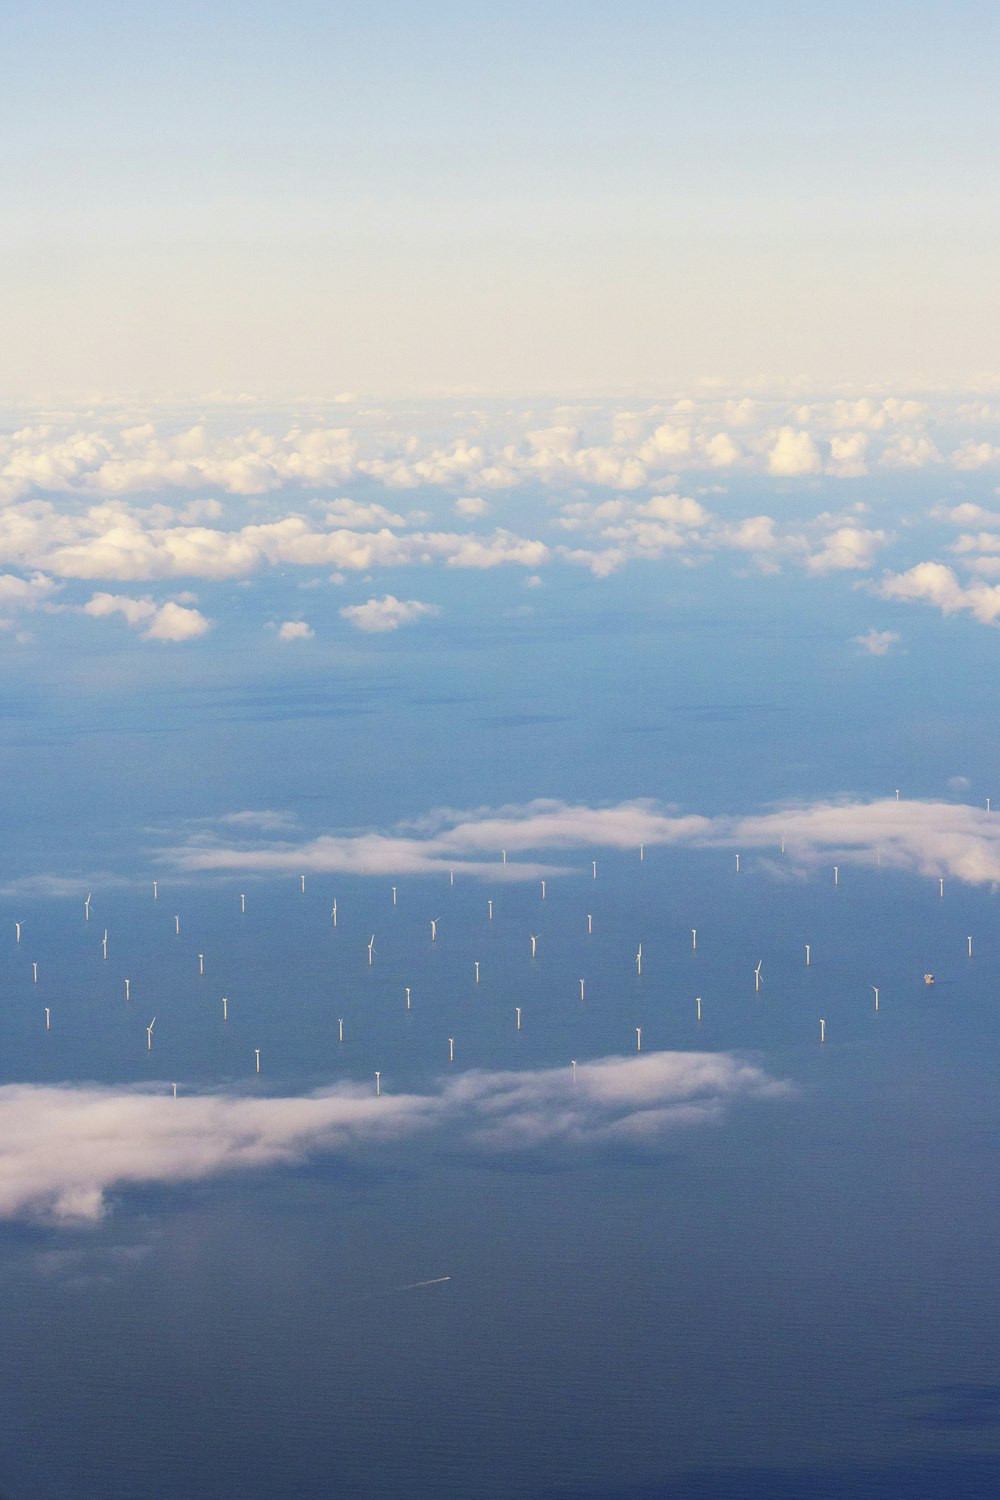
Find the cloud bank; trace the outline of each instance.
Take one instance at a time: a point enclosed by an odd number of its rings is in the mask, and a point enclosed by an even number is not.
[[[530,879],[572,871],[572,865],[545,862],[545,856],[586,850],[588,861],[598,850],[666,846],[776,852],[783,843],[788,863],[807,868],[826,862],[869,863],[877,856],[884,866],[938,877],[948,875],[970,883],[1000,881],[1000,817],[969,804],[888,798],[865,801],[848,798],[788,804],[747,816],[708,816],[682,813],[650,800],[633,800],[602,809],[550,800],[465,813],[445,809],[388,833],[326,835],[299,841],[287,839],[233,841],[209,829],[159,853],[162,862],[187,875],[211,872],[409,874],[440,874],[452,870],[493,881]]]
[[[737,1054],[661,1052],[626,1058],[607,1058],[571,1068],[453,1074],[430,1093],[394,1095],[347,1085],[302,1096],[260,1098],[218,1093],[171,1097],[144,1089],[118,1090],[93,1087],[0,1086],[0,1218],[41,1218],[63,1224],[94,1222],[105,1212],[108,1194],[131,1185],[194,1182],[229,1172],[267,1169],[297,1163],[317,1154],[342,1154],[364,1145],[380,1148],[435,1128],[448,1128],[458,1145],[489,1152],[655,1145],[677,1128],[720,1122],[738,1101],[782,1098],[790,1087]]]

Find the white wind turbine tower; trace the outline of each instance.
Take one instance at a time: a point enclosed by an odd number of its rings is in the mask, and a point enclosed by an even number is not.
[[[432,943],[436,941],[437,931],[437,925],[441,918],[436,919],[430,919]]]
[[[533,959],[536,957],[537,940],[539,935],[534,934],[530,934],[531,950],[531,955]]]
[[[151,1053],[152,1035],[153,1028],[155,1024],[156,1017],[155,1014],[147,1028],[147,1051]]]
[[[642,945],[640,942],[636,956],[637,974],[641,977],[642,969]]]
[[[89,917],[92,894],[92,892],[88,894],[85,903],[85,921],[89,922]]]
[[[337,900],[334,898],[332,909],[332,923],[335,929],[337,926]]]
[[[761,984],[761,978],[762,958],[754,970],[755,978],[755,993],[759,992]]]
[[[21,937],[21,932],[23,923],[20,921],[15,921],[16,935],[16,943],[20,945]]]
[[[373,953],[374,947],[375,935],[373,932],[367,946],[368,950],[368,965],[372,967],[373,959]]]

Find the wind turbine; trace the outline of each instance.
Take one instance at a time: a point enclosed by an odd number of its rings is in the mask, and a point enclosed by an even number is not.
[[[432,942],[436,942],[437,930],[437,925],[440,918],[436,919],[431,919],[431,934]]]
[[[89,922],[89,914],[92,896],[92,893],[88,893],[85,903],[85,921]]]
[[[532,958],[536,958],[536,949],[538,937],[540,935],[530,934],[531,950]]]
[[[642,945],[640,942],[636,956],[637,974],[641,976],[642,968]]]
[[[373,932],[367,946],[368,950],[368,962],[369,966],[372,966],[373,960],[373,953],[375,937]]]
[[[155,1014],[147,1028],[147,1051],[151,1053],[152,1035],[153,1028],[155,1024],[156,1017]]]
[[[761,976],[762,960],[760,960],[754,971],[755,977],[755,993],[759,992],[761,984]]]

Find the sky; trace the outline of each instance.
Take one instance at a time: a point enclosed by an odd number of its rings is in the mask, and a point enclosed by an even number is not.
[[[10,398],[75,399],[128,392],[150,398],[228,391],[273,401],[359,390],[368,394],[653,394],[698,380],[980,385],[995,374],[997,208],[991,182],[998,128],[993,100],[998,15],[990,4],[761,4],[495,4],[222,4],[6,6],[1,125],[4,135],[0,391]]]

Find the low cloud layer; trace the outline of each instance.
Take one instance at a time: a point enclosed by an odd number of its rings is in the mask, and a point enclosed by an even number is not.
[[[385,834],[373,833],[234,842],[220,832],[202,830],[186,842],[161,851],[160,860],[187,875],[210,872],[422,874],[443,873],[450,869],[493,881],[530,879],[582,869],[565,859],[570,851],[585,851],[588,859],[603,849],[673,846],[776,852],[783,842],[788,864],[810,867],[826,862],[871,862],[877,855],[883,865],[933,876],[952,876],[970,883],[1000,881],[1000,817],[969,804],[888,798],[867,801],[847,798],[786,805],[744,817],[686,814],[646,799],[598,808],[549,800],[467,813],[444,810]]]
[[[499,1153],[541,1148],[573,1149],[625,1145],[652,1147],[678,1128],[720,1122],[738,1101],[782,1098],[791,1090],[754,1063],[735,1054],[661,1052],[626,1058],[610,1058],[566,1068],[513,1072],[452,1073],[436,1090],[425,1094],[375,1095],[372,1087],[342,1086],[304,1096],[258,1098],[228,1094],[168,1095],[141,1090],[15,1085],[0,1086],[0,1218],[44,1218],[66,1224],[94,1221],[105,1211],[108,1194],[135,1184],[196,1182],[219,1174],[292,1165],[320,1153],[344,1154],[364,1144],[377,1149],[433,1129],[447,1128],[457,1146]]]

